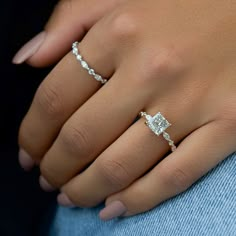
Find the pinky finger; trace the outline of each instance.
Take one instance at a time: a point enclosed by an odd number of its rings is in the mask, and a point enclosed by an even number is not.
[[[100,213],[100,219],[107,220],[120,216],[129,216],[138,214],[149,210],[160,204],[162,202],[186,190],[196,181],[223,160],[231,153],[235,151],[235,133],[232,132],[232,127],[228,127],[222,122],[218,122],[214,121],[198,129],[183,140],[175,152],[171,154],[158,164],[154,169],[127,188],[107,198],[106,202],[106,206]]]

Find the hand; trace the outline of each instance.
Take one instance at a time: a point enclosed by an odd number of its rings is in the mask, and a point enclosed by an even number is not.
[[[22,47],[13,59],[13,63],[20,64],[26,61],[29,65],[37,67],[44,67],[53,64],[62,58],[69,50],[71,42],[82,39],[88,30],[100,19],[108,12],[119,5],[120,3],[126,0],[61,0],[57,5],[44,30]]]
[[[235,150],[236,142],[236,44],[236,5],[231,1],[216,1],[210,0],[190,1],[184,0],[180,1],[130,0],[112,11],[95,24],[86,35],[79,46],[80,52],[93,68],[109,80],[103,87],[82,69],[71,52],[63,59],[48,76],[37,91],[32,105],[21,126],[19,138],[20,146],[35,160],[39,162],[42,175],[52,186],[61,188],[62,193],[59,197],[59,202],[68,205],[73,204],[84,207],[91,207],[106,199],[106,207],[101,213],[101,218],[108,219],[122,214],[126,216],[143,212],[186,190],[197,180]],[[153,115],[160,111],[172,125],[167,130],[177,146],[177,150],[169,154],[170,147],[163,137],[154,135],[141,119],[132,124],[141,110]]]

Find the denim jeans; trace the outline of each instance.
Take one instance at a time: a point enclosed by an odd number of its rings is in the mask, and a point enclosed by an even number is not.
[[[164,236],[236,236],[236,152],[222,162],[185,192],[165,202],[148,212],[127,218],[120,218],[105,222],[101,221],[98,217],[98,212],[103,206],[101,205],[95,208],[89,209],[83,209],[79,208],[73,209],[69,209],[58,206],[57,210],[48,234],[50,236],[150,236],[156,235]]]

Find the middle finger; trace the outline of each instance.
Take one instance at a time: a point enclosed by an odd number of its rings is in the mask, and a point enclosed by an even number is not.
[[[78,110],[71,117],[65,124],[56,140],[44,157],[41,163],[41,172],[48,182],[54,186],[59,187],[68,181],[92,161],[130,126],[141,108],[143,107],[145,100],[142,96],[134,96],[136,90],[123,85],[124,77],[127,77],[127,73],[123,72],[122,70],[118,70],[105,86],[103,87],[95,94]],[[127,96],[127,94],[132,94],[132,96]],[[130,80],[126,78],[128,82]]]

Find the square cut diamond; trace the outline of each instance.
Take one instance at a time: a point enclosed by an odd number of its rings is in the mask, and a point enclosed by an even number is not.
[[[171,125],[164,117],[159,111],[155,116],[149,116],[147,120],[147,124],[152,131],[157,135],[159,136],[161,134]]]

